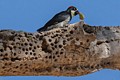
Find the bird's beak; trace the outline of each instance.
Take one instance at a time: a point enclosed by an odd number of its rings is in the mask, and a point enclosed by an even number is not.
[[[84,20],[84,15],[80,12],[77,10],[76,9],[75,16],[78,15],[79,15],[80,19],[83,20]]]
[[[81,20],[84,20],[84,15],[80,12],[79,11],[79,16]]]
[[[75,12],[75,16],[79,14],[79,11],[77,9]]]

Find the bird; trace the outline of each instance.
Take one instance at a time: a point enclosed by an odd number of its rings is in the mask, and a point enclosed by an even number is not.
[[[71,21],[72,17],[73,17],[79,14],[79,12],[77,8],[73,6],[71,6],[66,9],[68,10],[62,11],[58,13],[54,16],[53,17],[53,18],[48,21],[43,27],[38,29],[37,32],[46,31],[53,29],[54,28],[67,26],[66,25]]]

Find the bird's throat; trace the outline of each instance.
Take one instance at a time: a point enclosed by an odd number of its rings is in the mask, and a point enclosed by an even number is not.
[[[75,11],[71,10],[71,16],[74,17],[75,15]]]

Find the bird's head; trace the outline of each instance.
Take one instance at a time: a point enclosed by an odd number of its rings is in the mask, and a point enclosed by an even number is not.
[[[72,6],[70,6],[69,8],[68,6],[67,12],[69,12],[72,16],[72,17],[77,15],[78,13],[79,15],[78,10],[76,7]]]

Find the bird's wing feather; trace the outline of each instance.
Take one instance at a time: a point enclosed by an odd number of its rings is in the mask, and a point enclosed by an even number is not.
[[[70,17],[70,13],[69,15],[66,11],[63,11],[57,14],[52,18],[53,20],[53,21],[57,22],[61,22],[65,20],[69,17]]]
[[[65,20],[69,17],[70,17],[70,14],[65,11],[63,11],[57,14],[50,20],[44,25],[45,26],[41,28],[36,31],[43,31],[47,29],[47,27],[52,26],[50,25],[54,25],[61,22]]]
[[[61,22],[65,20],[70,16],[66,11],[63,11],[59,13],[54,16],[51,20],[46,23],[44,27],[48,27],[49,26],[54,25]]]

